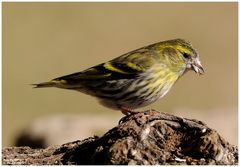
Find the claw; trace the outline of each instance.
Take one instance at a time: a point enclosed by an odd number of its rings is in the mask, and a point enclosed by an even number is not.
[[[133,109],[126,107],[120,107],[121,111],[124,115],[132,115],[138,113],[140,112],[138,112],[133,110]]]

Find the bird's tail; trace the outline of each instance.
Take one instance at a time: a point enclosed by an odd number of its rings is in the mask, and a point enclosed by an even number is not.
[[[52,80],[52,81],[40,83],[38,84],[31,84],[35,87],[33,88],[39,88],[54,87],[58,87],[63,84],[62,81]]]

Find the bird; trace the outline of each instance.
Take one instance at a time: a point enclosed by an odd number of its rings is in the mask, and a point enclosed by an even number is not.
[[[78,91],[92,96],[97,98],[101,104],[112,109],[119,110],[126,115],[137,113],[136,109],[146,106],[160,99],[166,95],[176,82],[180,78],[188,71],[192,70],[193,71],[200,75],[205,73],[200,61],[198,52],[193,47],[191,43],[183,39],[173,39],[152,44],[129,52],[111,60],[89,68],[85,70],[56,78],[49,81],[36,84],[33,84],[35,88],[53,87]]]

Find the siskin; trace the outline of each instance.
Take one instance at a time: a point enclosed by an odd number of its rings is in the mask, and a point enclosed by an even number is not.
[[[54,87],[79,91],[96,97],[99,99],[101,104],[108,107],[121,110],[123,114],[127,115],[135,112],[134,109],[148,105],[163,97],[186,71],[192,70],[199,74],[203,74],[204,71],[199,59],[199,55],[189,42],[182,39],[175,39],[157,43],[132,51],[112,60],[87,69],[86,70],[57,78],[50,81],[37,84],[34,84],[36,88],[49,87]]]

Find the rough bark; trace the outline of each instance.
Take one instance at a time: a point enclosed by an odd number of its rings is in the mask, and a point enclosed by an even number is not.
[[[199,164],[203,165],[208,164],[236,165],[238,161],[238,152],[237,147],[230,144],[226,141],[215,131],[202,122],[197,120],[183,118],[168,114],[151,110],[124,117],[120,120],[119,125],[110,130],[104,135],[101,137],[91,137],[84,140],[67,143],[60,146],[54,146],[43,149],[32,149],[29,147],[14,147],[4,148],[2,152],[2,164],[7,165],[46,165],[44,164],[53,165],[71,165],[76,164],[80,165],[109,164],[129,164],[148,165],[159,164],[163,165],[174,164]]]

